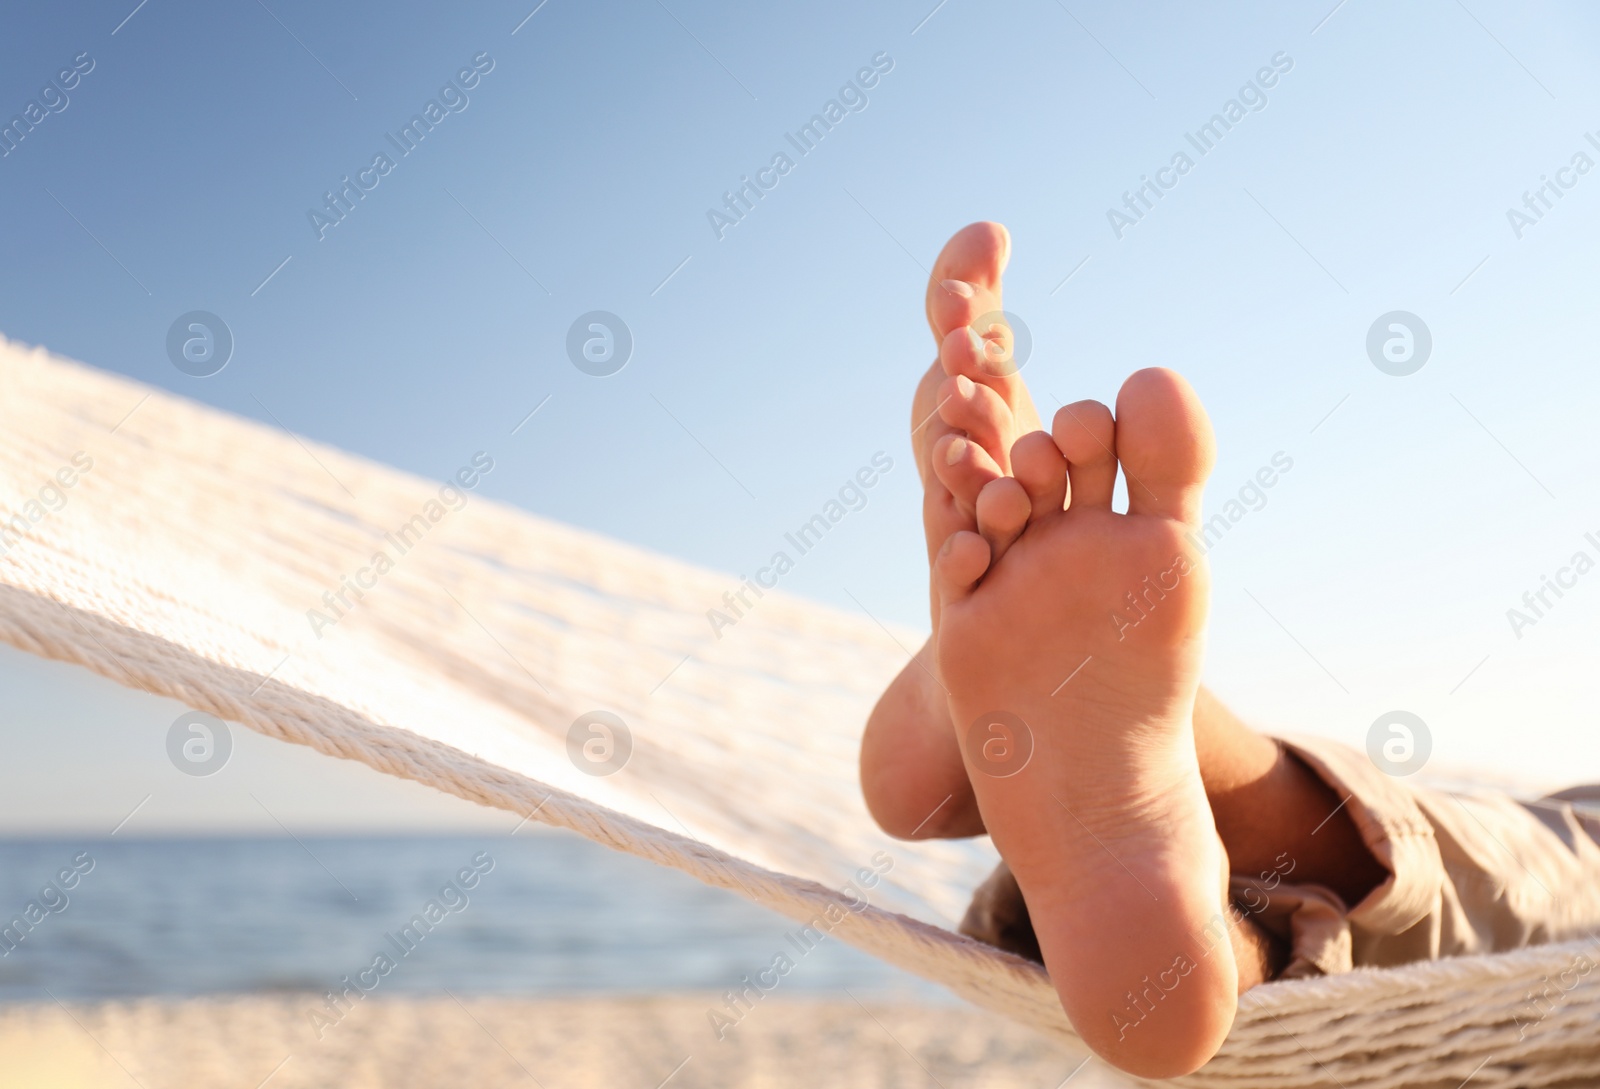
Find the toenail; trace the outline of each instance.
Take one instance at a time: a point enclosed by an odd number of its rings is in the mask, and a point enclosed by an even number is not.
[[[964,455],[969,442],[965,438],[957,437],[948,445],[945,457],[947,465],[955,465]]]
[[[972,328],[968,326],[967,333],[969,343],[973,350],[981,355],[985,349],[985,343],[982,337]]]
[[[974,388],[974,384],[970,379],[963,375],[957,375],[955,381],[955,385],[959,396],[964,399],[970,398]]]
[[[940,282],[940,286],[947,291],[963,298],[972,298],[975,294],[975,290],[971,284],[957,279],[947,279]]]

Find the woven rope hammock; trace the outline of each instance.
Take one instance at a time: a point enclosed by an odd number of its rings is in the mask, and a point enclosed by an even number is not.
[[[0,640],[282,739],[564,829],[692,875],[826,932],[986,1007],[1080,1048],[1042,968],[959,936],[951,926],[995,858],[977,843],[898,843],[879,834],[866,813],[855,781],[858,733],[875,696],[904,661],[916,635],[772,592],[718,640],[705,617],[737,581],[519,512],[462,489],[466,505],[440,501],[441,486],[49,355],[0,340]],[[1355,1089],[1588,1086],[1600,1085],[1600,971],[1549,990],[1589,942],[1263,986],[1244,995],[1230,1039],[1210,1065],[1175,1084],[1199,1087]],[[625,767],[597,776],[568,740],[575,720],[598,709],[620,717],[633,741]],[[883,872],[862,906],[860,870]]]

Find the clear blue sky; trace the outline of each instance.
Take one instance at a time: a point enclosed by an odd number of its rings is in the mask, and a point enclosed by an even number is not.
[[[1506,213],[1573,159],[1600,122],[1600,19],[1584,7],[1469,0],[1154,7],[1073,1],[762,5],[555,0],[465,5],[124,1],[8,9],[0,42],[0,119],[21,112],[56,72],[87,52],[94,66],[0,163],[0,332],[425,475],[444,477],[480,448],[497,459],[482,491],[529,510],[733,573],[748,573],[878,450],[896,463],[869,501],[785,580],[788,590],[889,620],[925,624],[925,576],[906,421],[911,386],[933,352],[920,312],[925,269],[949,232],[978,217],[1007,222],[1016,241],[1006,297],[1035,340],[1026,373],[1047,413],[1063,400],[1112,397],[1126,372],[1153,363],[1180,368],[1208,401],[1222,444],[1211,513],[1281,451],[1294,465],[1217,546],[1212,681],[1260,723],[1361,739],[1377,714],[1403,707],[1430,723],[1440,764],[1483,764],[1555,778],[1600,777],[1597,731],[1600,571],[1584,577],[1519,639],[1505,613],[1600,533],[1594,346],[1600,172],[1578,175],[1540,221],[1516,231]],[[165,354],[168,325],[193,309],[222,315],[237,341],[230,365],[210,379],[180,374]],[[621,315],[636,345],[620,374],[592,378],[567,359],[567,327],[594,309]],[[1380,373],[1365,350],[1369,326],[1393,309],[1420,314],[1434,338],[1427,366],[1406,378]],[[785,140],[880,54],[894,63],[818,147],[801,157]],[[386,141],[481,54],[494,65],[409,156]],[[748,215],[718,237],[706,213],[782,150],[798,160]],[[1106,213],[1181,150],[1198,160],[1140,221],[1117,235]],[[320,240],[307,213],[385,150],[397,164]],[[1184,137],[1244,97],[1252,109],[1204,157]],[[1293,62],[1263,94],[1240,91],[1277,56]]]

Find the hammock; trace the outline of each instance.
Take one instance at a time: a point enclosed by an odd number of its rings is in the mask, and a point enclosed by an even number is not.
[[[871,702],[916,645],[916,634],[770,591],[717,639],[705,617],[739,581],[528,515],[456,486],[452,489],[0,339],[0,639],[261,732],[564,829],[731,890],[1080,1049],[1042,968],[954,933],[970,893],[995,862],[986,844],[893,841],[876,831],[855,781],[858,736]],[[1600,1083],[1600,973],[1586,974],[1571,990],[1548,989],[1586,942],[1259,987],[1244,995],[1230,1039],[1206,1068],[1174,1084],[1199,1087],[1340,1089],[1591,1086]],[[594,711],[609,712],[610,730],[575,722]],[[476,451],[462,451],[464,482]]]

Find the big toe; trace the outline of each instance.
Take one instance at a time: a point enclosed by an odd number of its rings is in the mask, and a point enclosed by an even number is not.
[[[1203,487],[1215,461],[1214,437],[1210,421],[1195,391],[1181,375],[1162,367],[1137,371],[1124,382],[1116,402],[1115,450],[1128,484],[1129,513],[1159,515],[1194,525],[1200,522]]]
[[[927,314],[936,342],[941,342],[951,330],[970,324],[976,318],[1000,309],[1003,273],[1010,257],[1011,242],[1008,230],[999,223],[984,221],[967,225],[950,238],[935,261],[927,288],[926,301]]]

